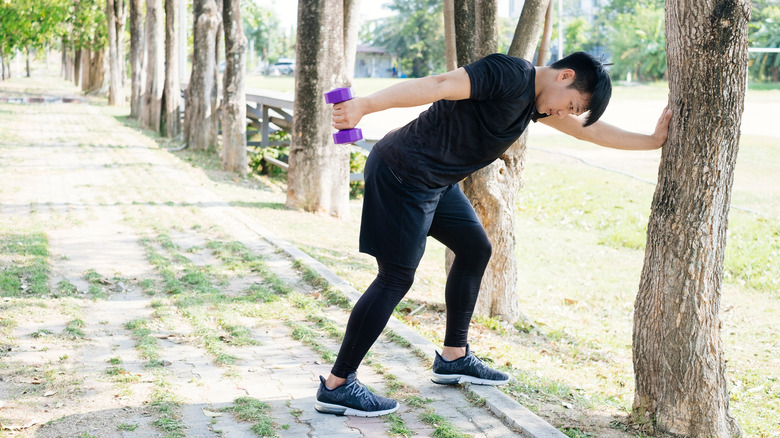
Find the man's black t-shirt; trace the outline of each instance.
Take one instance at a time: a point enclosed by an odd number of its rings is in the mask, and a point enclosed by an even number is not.
[[[457,182],[479,169],[488,165],[506,151],[524,131],[530,121],[538,116],[535,105],[535,70],[531,63],[522,59],[499,54],[493,54],[465,67],[471,82],[471,97],[466,100],[454,101],[442,100],[436,102],[416,119],[405,126],[389,133],[375,145],[375,150],[399,178],[413,186],[433,188],[447,186]]]

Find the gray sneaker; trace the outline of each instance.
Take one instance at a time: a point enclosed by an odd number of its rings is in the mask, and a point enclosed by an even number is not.
[[[374,394],[356,378],[356,374],[352,373],[348,375],[346,383],[331,390],[325,386],[325,378],[320,376],[321,383],[318,390],[315,402],[315,408],[318,412],[339,415],[350,415],[362,417],[374,417],[389,414],[395,412],[399,406],[395,400]]]
[[[506,384],[509,380],[509,375],[489,367],[481,360],[472,354],[469,346],[467,344],[465,356],[452,361],[448,361],[441,356],[437,350],[436,353],[432,372],[433,376],[432,380],[434,383],[450,385],[464,383],[472,383],[482,385],[499,385]]]

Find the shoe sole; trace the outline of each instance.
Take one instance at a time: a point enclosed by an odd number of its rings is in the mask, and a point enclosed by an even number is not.
[[[340,405],[326,403],[315,401],[315,410],[321,413],[363,417],[375,417],[389,414],[398,410],[399,406],[397,402],[395,407],[390,409],[379,411],[363,411]]]
[[[433,376],[432,381],[435,383],[445,385],[452,385],[466,383],[470,383],[480,385],[496,386],[505,384],[509,382],[509,378],[502,380],[494,380],[484,379],[468,375],[458,374],[442,374],[432,373]]]

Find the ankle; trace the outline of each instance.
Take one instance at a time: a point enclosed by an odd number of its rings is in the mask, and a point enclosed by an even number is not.
[[[341,386],[346,383],[346,379],[338,377],[332,374],[330,374],[326,380],[325,385],[327,389],[332,390],[337,388]]]
[[[445,360],[450,361],[456,360],[465,356],[466,354],[466,347],[452,347],[444,346],[441,355]]]

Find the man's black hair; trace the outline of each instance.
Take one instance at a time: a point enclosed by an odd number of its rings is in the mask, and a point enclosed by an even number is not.
[[[610,76],[606,70],[604,65],[600,60],[589,54],[584,52],[575,52],[551,64],[552,68],[557,70],[570,69],[574,70],[575,74],[574,82],[569,87],[575,89],[581,93],[591,95],[587,105],[589,114],[584,125],[586,127],[596,122],[602,115],[605,111],[611,97],[612,88]]]

